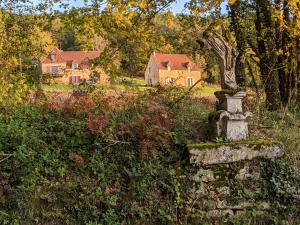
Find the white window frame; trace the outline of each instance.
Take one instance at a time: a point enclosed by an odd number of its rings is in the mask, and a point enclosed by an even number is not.
[[[193,86],[194,84],[193,78],[189,77],[188,79],[187,77],[187,85],[189,88]]]
[[[76,63],[72,63],[72,69],[75,70],[79,69],[79,65]]]
[[[56,54],[50,54],[50,59],[53,61],[57,60],[56,59]]]
[[[68,83],[73,84],[80,84],[81,81],[81,77],[79,76],[70,76],[70,82]]]

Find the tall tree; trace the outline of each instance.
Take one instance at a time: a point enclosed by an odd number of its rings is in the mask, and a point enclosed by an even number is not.
[[[258,51],[260,60],[259,64],[260,66],[260,71],[265,92],[267,105],[270,110],[277,110],[280,106],[278,86],[277,58],[276,53],[276,37],[274,29],[275,25],[274,21],[272,18],[272,6],[270,0],[256,0],[256,18],[255,25],[256,23],[257,47]]]
[[[230,22],[231,27],[235,34],[237,45],[238,54],[237,58],[236,67],[236,80],[238,85],[241,86],[246,86],[245,65],[243,59],[246,49],[246,45],[247,39],[246,41],[245,24],[245,14],[244,10],[245,6],[244,7],[245,3],[244,1],[236,1],[232,4],[230,4],[230,8],[229,13],[231,19]]]
[[[299,44],[300,31],[299,33],[300,24],[299,15],[300,14],[299,1],[291,0],[229,0],[231,24],[236,37],[237,47],[240,53],[239,59],[243,59],[246,51],[250,46],[259,59],[260,76],[265,94],[267,106],[271,110],[276,110],[282,106],[286,106],[296,98],[297,86],[297,78],[299,80],[299,58],[297,61],[297,47],[297,40]],[[200,9],[206,9],[206,14],[208,7],[214,7],[221,2],[216,0],[201,2]],[[248,37],[246,30],[249,25],[249,21],[252,21],[255,26],[255,31],[252,35],[256,37],[255,41]],[[244,69],[242,60],[238,60],[237,69],[237,79],[241,79],[241,83],[243,83],[243,78],[242,74]],[[251,14],[244,13],[249,11],[255,15],[253,21]],[[198,1],[192,1],[194,5]]]

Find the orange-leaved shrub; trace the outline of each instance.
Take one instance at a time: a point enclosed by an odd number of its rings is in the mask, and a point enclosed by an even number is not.
[[[110,142],[124,144],[124,148],[134,149],[141,160],[145,159],[149,157],[155,157],[159,156],[159,152],[170,148],[172,141],[170,128],[171,116],[166,107],[157,99],[152,95],[123,95],[121,96],[110,96],[102,99],[103,103],[93,110],[96,112],[94,114],[90,113],[88,117],[88,127],[91,132],[95,134],[101,134],[102,139],[110,138]],[[106,146],[110,146],[108,142]]]

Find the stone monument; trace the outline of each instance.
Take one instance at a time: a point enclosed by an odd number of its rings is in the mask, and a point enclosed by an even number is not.
[[[242,101],[246,94],[245,92],[239,90],[239,88],[236,82],[235,71],[236,60],[237,56],[237,52],[234,47],[219,34],[215,32],[207,36],[205,45],[210,49],[216,54],[220,61],[221,69],[221,84],[222,90],[215,93],[218,100],[218,103],[216,107],[217,112],[211,114],[210,119],[211,126],[212,126],[214,131],[214,135],[218,137],[222,137],[226,140],[231,141],[240,141],[248,139],[248,124],[247,119],[253,115],[249,112],[243,112]]]
[[[257,140],[248,141],[248,124],[247,119],[253,115],[249,112],[243,112],[242,100],[247,94],[240,89],[236,83],[235,74],[235,68],[237,52],[230,44],[227,39],[216,33],[212,33],[207,36],[205,45],[209,48],[213,50],[220,60],[221,66],[221,82],[222,90],[215,93],[218,100],[216,107],[216,111],[210,114],[209,119],[215,137],[222,137],[223,142],[209,142],[187,145],[191,167],[191,173],[189,177],[189,196],[194,202],[194,209],[200,217],[210,217],[238,216],[242,213],[253,210],[263,214],[266,213],[272,209],[272,201],[263,198],[264,183],[270,178],[265,178],[263,165],[267,162],[271,163],[281,158],[284,154],[284,148],[282,144],[275,141],[265,140],[261,141]]]

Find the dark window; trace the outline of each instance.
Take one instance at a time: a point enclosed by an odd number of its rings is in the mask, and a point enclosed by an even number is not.
[[[167,78],[166,81],[166,85],[174,85],[175,83],[175,79],[173,78]]]
[[[51,74],[53,75],[57,75],[59,72],[59,67],[57,66],[52,66],[51,69]]]

